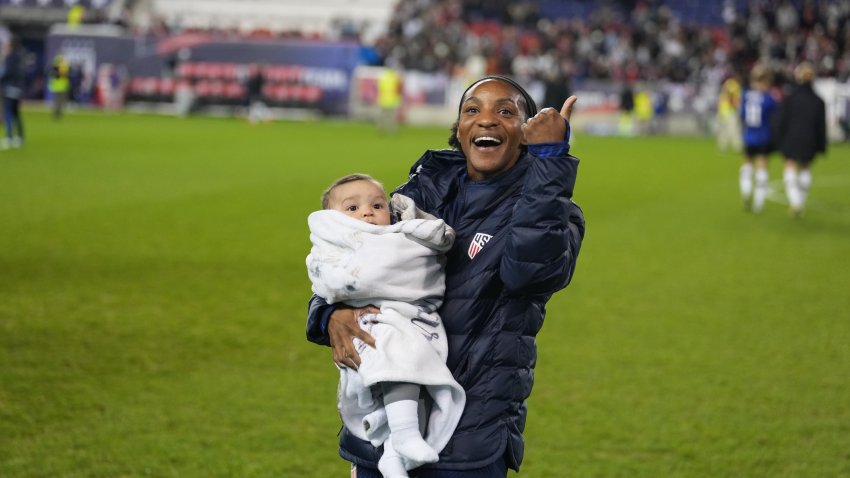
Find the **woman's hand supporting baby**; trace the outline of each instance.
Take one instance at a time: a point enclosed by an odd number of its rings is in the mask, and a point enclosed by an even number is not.
[[[339,366],[357,370],[361,362],[360,357],[353,342],[355,338],[374,348],[376,343],[371,335],[361,328],[359,320],[365,315],[381,313],[379,309],[373,306],[369,306],[361,308],[353,308],[339,303],[331,314],[329,319],[327,328],[332,349],[334,362]]]

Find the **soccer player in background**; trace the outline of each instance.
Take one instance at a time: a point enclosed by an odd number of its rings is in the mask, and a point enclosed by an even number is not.
[[[771,72],[763,65],[757,65],[752,68],[750,76],[750,88],[744,92],[740,112],[743,128],[744,160],[740,170],[739,180],[740,190],[745,209],[758,213],[762,211],[767,194],[769,176],[767,167],[769,154],[773,151],[774,147],[771,131],[771,120],[778,107],[778,102],[768,91],[771,85]]]
[[[5,56],[3,61],[2,74],[0,78],[0,88],[2,88],[3,106],[3,120],[5,124],[5,136],[0,143],[0,149],[18,148],[23,145],[24,135],[24,127],[20,112],[20,101],[24,94],[26,78],[23,52],[18,38],[13,36],[4,47]]]
[[[812,83],[815,76],[814,68],[808,63],[802,63],[795,70],[796,87],[784,101],[781,107],[776,124],[776,135],[778,148],[785,158],[785,163],[783,179],[792,217],[801,217],[812,181],[811,166],[817,153],[825,153],[827,144],[826,131],[826,116],[825,103],[813,90]]]

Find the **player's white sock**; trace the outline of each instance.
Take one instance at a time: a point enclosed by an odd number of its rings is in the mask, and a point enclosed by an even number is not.
[[[378,463],[378,468],[384,478],[407,478],[408,476],[404,464],[403,459],[392,445],[392,439],[387,439],[384,443],[384,451]]]
[[[804,207],[806,202],[809,190],[812,183],[812,175],[811,170],[807,169],[802,169],[798,175],[798,185],[800,193],[801,200],[800,204],[802,209]]]
[[[755,184],[753,196],[753,212],[760,212],[763,208],[767,195],[769,178],[767,168],[757,168],[755,172]]]
[[[739,183],[741,195],[745,200],[749,199],[752,195],[753,183],[753,169],[752,165],[748,163],[743,163],[739,172]]]
[[[391,403],[385,403],[388,423],[390,430],[390,438],[393,448],[402,456],[412,461],[424,463],[432,463],[438,461],[438,453],[425,442],[419,430],[418,407],[418,400],[399,400]]]
[[[798,212],[802,207],[802,198],[800,188],[798,182],[798,173],[796,169],[788,167],[784,170],[783,179],[785,190],[791,209]]]

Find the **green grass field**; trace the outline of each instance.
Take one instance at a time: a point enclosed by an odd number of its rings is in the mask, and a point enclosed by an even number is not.
[[[423,150],[444,146],[448,128],[404,129],[395,137],[381,137],[371,125],[330,122],[283,122],[253,127],[239,120],[74,113],[57,124],[41,111],[25,110],[29,138],[25,148],[0,153],[0,477],[344,477],[348,465],[337,456],[336,375],[328,349],[307,343],[303,333],[310,287],[303,261],[310,248],[305,217],[318,206],[321,189],[338,176],[357,171],[370,173],[393,188]],[[596,138],[578,134],[572,149],[582,160],[575,198],[586,214],[587,232],[573,284],[553,297],[541,335],[535,388],[530,399],[523,477],[721,478],[850,477],[850,146],[836,145],[815,165],[809,212],[803,220],[789,220],[784,203],[770,202],[759,217],[742,212],[737,192],[738,156],[718,153],[708,138]],[[782,179],[778,157],[772,165],[772,180]]]

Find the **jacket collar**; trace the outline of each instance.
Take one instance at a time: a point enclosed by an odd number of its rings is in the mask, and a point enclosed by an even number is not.
[[[524,153],[512,168],[493,178],[475,182],[469,180],[466,170],[466,159],[461,151],[448,150],[428,150],[411,168],[409,182],[396,190],[398,191],[411,187],[419,189],[419,196],[424,203],[421,208],[434,211],[455,200],[456,196],[465,190],[474,191],[474,198],[471,203],[465,204],[465,215],[481,216],[486,214],[505,197],[515,194],[522,186],[522,181],[529,163],[528,153]]]

